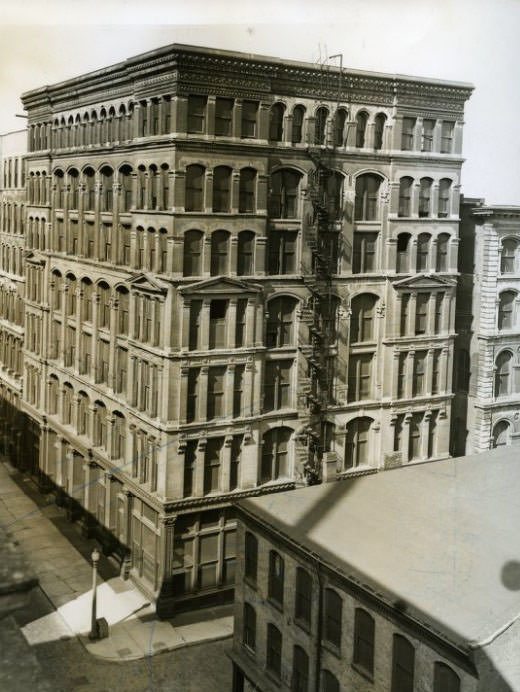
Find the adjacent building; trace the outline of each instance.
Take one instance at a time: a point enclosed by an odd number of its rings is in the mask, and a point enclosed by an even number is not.
[[[28,153],[26,158],[24,411],[39,431],[39,470],[89,533],[94,531],[130,576],[157,602],[161,614],[230,596],[235,581],[236,525],[232,502],[241,497],[291,489],[296,486],[449,455],[463,113],[472,85],[335,68],[174,44],[62,83],[35,89],[21,97],[28,114]]]
[[[484,200],[467,198],[463,200],[461,216],[461,241],[459,259],[460,274],[457,304],[457,350],[455,375],[457,382],[455,404],[453,450],[455,454],[479,452],[495,447],[520,444],[520,206],[487,205]]]
[[[520,468],[515,450],[503,448],[482,454],[400,468],[368,478],[354,478],[260,498],[244,499],[237,504],[239,560],[235,593],[235,628],[233,650],[234,692],[278,690],[336,692],[380,690],[395,692],[510,692],[520,689],[518,600],[519,544],[516,519],[520,519],[520,508],[515,499],[520,489]]]

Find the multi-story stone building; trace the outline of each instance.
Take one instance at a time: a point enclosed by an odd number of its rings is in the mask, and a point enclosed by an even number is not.
[[[520,673],[517,654],[520,637],[518,614],[518,563],[515,558],[518,544],[514,515],[520,515],[518,503],[510,502],[520,487],[520,470],[514,450],[504,448],[479,455],[449,459],[402,468],[372,477],[346,480],[260,498],[245,499],[237,503],[239,559],[237,569],[234,640],[231,655],[234,673],[233,692],[260,691],[380,692],[512,692],[519,689]]]
[[[101,529],[107,550],[121,550],[132,577],[152,596],[159,596],[159,612],[206,599],[231,589],[234,579],[235,523],[230,503],[241,496],[287,489],[320,479],[322,456],[326,478],[448,455],[458,233],[458,207],[464,103],[471,93],[470,85],[347,70],[173,44],[108,68],[22,95],[28,113],[26,313],[24,408],[41,427],[40,464],[47,477],[77,502],[73,507]]]
[[[24,335],[24,264],[25,188],[24,157],[27,150],[27,134],[25,129],[0,135],[0,448],[16,463],[22,465],[35,461],[30,449],[34,432],[21,413]]]
[[[461,251],[459,257],[460,278],[457,305],[457,325],[456,390],[453,441],[455,454],[479,452],[502,445],[520,444],[520,206],[486,205],[484,199],[464,199],[461,216]]]

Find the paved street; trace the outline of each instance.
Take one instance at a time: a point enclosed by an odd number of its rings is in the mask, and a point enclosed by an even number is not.
[[[74,638],[53,641],[31,647],[47,678],[52,692],[177,692],[228,692],[231,688],[231,664],[226,654],[232,644],[230,639],[188,647],[142,659],[120,663],[101,660],[93,656]],[[41,590],[36,589],[30,606],[17,613],[16,618],[19,625],[23,626],[36,616],[40,617],[51,612],[53,608]],[[0,671],[0,692],[36,692],[36,687],[20,679],[19,669],[15,669],[16,683],[9,687],[5,678],[6,669]]]
[[[75,526],[67,520],[64,511],[54,504],[51,498],[42,497],[30,481],[3,461],[0,465],[0,519],[17,541],[40,580],[40,587],[34,591],[30,605],[15,615],[22,634],[13,631],[14,625],[4,621],[0,628],[0,649],[18,636],[17,646],[33,653],[51,681],[51,691],[87,690],[99,692],[165,690],[226,692],[231,686],[231,665],[225,653],[231,644],[232,620],[229,607],[181,615],[170,621],[159,621],[147,600],[129,581],[123,581],[114,566],[102,555],[99,566],[98,615],[106,616],[110,626],[110,637],[92,644],[84,634],[89,630],[92,574],[89,557],[96,542],[82,538]],[[35,690],[27,675],[22,679],[14,662],[11,670],[8,661],[3,661],[0,676],[0,692]]]

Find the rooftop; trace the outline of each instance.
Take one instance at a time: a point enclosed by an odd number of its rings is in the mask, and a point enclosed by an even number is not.
[[[269,525],[343,575],[389,604],[405,603],[406,613],[462,649],[474,648],[519,616],[520,608],[520,449],[508,447],[477,455],[427,463],[386,471],[382,473],[241,501],[238,505],[247,513]]]

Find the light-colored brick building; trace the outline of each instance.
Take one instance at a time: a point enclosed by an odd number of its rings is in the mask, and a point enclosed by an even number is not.
[[[39,467],[72,511],[122,561],[124,569],[158,603],[160,613],[230,595],[234,580],[235,522],[230,503],[240,497],[284,490],[334,476],[365,473],[404,463],[447,457],[450,424],[463,113],[471,85],[349,70],[174,44],[62,83],[34,90],[22,96],[28,116],[26,247],[26,337],[23,409],[40,428]]]
[[[349,479],[237,503],[239,560],[235,593],[235,625],[232,658],[234,670],[233,692],[274,692],[278,690],[334,692],[511,692],[520,688],[518,603],[519,575],[517,523],[520,507],[515,498],[520,488],[520,468],[515,450],[503,448],[482,454],[415,465],[364,478]]]
[[[499,446],[520,444],[520,206],[487,205],[483,199],[464,199],[461,215],[461,251],[459,257],[460,274],[457,305],[457,328],[455,372],[456,381],[455,414],[453,418],[454,434],[454,453],[475,453]]]

